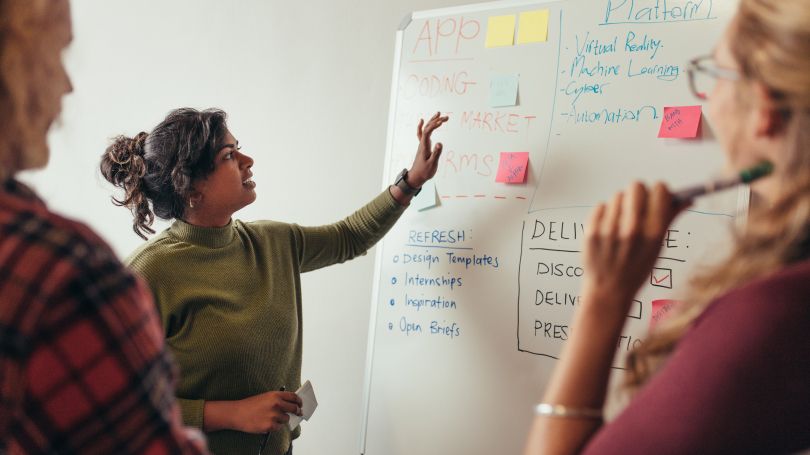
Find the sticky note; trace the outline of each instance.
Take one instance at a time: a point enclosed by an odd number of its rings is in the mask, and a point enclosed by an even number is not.
[[[504,16],[493,16],[488,18],[487,34],[485,47],[488,48],[508,46],[512,46],[514,42],[515,22],[515,15],[506,15]]]
[[[301,408],[303,416],[299,416],[291,413],[286,414],[291,418],[288,422],[288,427],[291,431],[300,424],[302,420],[309,420],[314,413],[318,405],[311,382],[308,380],[295,392],[301,399],[303,404]]]
[[[523,44],[541,42],[546,42],[548,33],[549,10],[539,10],[520,13],[519,18],[517,44]]]
[[[436,206],[437,204],[437,197],[436,188],[434,180],[429,180],[423,185],[422,189],[418,195],[411,200],[411,205],[419,211]]]
[[[672,311],[675,307],[681,303],[681,302],[675,300],[665,299],[652,300],[652,315],[650,321],[650,328],[653,328],[663,320],[664,320],[668,313]]]
[[[496,182],[505,183],[524,183],[526,178],[526,171],[528,166],[529,152],[501,152],[498,170],[496,177]]]
[[[490,82],[490,107],[502,107],[515,106],[517,103],[517,98],[519,82],[519,74],[492,74]]]
[[[697,106],[664,107],[663,117],[658,136],[660,138],[696,138],[702,115],[701,106]]]

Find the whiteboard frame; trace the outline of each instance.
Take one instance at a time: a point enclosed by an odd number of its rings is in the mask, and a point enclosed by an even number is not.
[[[461,13],[473,13],[497,9],[504,9],[552,3],[566,4],[566,0],[500,0],[466,5],[411,12],[403,18],[395,35],[394,57],[388,119],[385,155],[381,191],[390,186],[388,171],[391,165],[396,117],[399,80],[402,57],[402,48],[405,30],[411,23],[415,19],[453,15]],[[368,435],[368,422],[370,410],[371,383],[373,378],[374,348],[376,337],[379,289],[379,281],[382,271],[383,241],[377,245],[375,259],[366,358],[364,377],[361,429],[359,453],[365,455]],[[744,228],[750,204],[750,187],[746,185],[739,188],[737,198],[737,208],[735,216],[735,224],[737,228]]]
[[[502,0],[489,2],[412,12],[403,18],[395,35],[395,44],[391,91],[389,102],[389,119],[387,129],[386,150],[381,187],[381,191],[387,188],[390,184],[387,172],[390,167],[393,153],[394,127],[396,123],[396,117],[400,67],[402,59],[402,45],[405,30],[414,19],[451,15],[461,13],[471,13],[485,11],[493,9],[502,9],[559,2],[562,0]],[[365,455],[368,432],[367,433],[370,405],[371,382],[373,378],[374,348],[376,336],[379,288],[379,279],[381,275],[383,248],[384,239],[376,248],[371,301],[365,372],[364,377],[363,402],[359,454]]]
[[[364,379],[363,402],[360,441],[360,454],[365,455],[370,401],[370,395],[374,354],[374,346],[376,338],[377,312],[378,307],[377,302],[379,294],[379,281],[381,274],[383,254],[382,241],[376,248],[375,257],[368,336],[366,355],[366,363]],[[386,150],[381,187],[381,191],[385,190],[390,184],[387,172],[390,166],[393,148],[395,118],[398,94],[399,72],[401,61],[401,51],[405,28],[409,25],[412,19],[412,15],[408,15],[403,20],[395,35],[395,45],[391,91],[389,103],[389,111],[386,142]]]

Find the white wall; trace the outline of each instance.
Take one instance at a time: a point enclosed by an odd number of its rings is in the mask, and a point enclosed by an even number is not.
[[[142,241],[132,232],[129,212],[110,203],[111,188],[98,174],[98,162],[109,137],[152,129],[170,109],[183,106],[224,108],[229,114],[232,131],[255,160],[258,200],[236,216],[244,220],[271,219],[318,225],[343,218],[378,193],[382,174],[395,30],[407,12],[463,4],[471,0],[363,0],[296,2],[261,0],[76,0],[72,2],[75,39],[65,58],[75,89],[65,100],[62,122],[50,135],[52,159],[47,169],[23,176],[41,194],[52,209],[87,222],[124,257]],[[296,446],[296,454],[358,454],[363,381],[374,253],[353,262],[303,276],[305,328],[303,378],[313,380],[321,404],[315,418],[304,426],[304,434]]]

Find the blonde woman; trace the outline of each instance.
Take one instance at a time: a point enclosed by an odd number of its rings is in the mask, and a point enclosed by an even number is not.
[[[589,223],[585,255],[586,273],[582,304],[573,321],[575,329],[540,405],[529,438],[525,454],[627,454],[792,453],[810,447],[810,300],[810,17],[810,0],[742,0],[737,14],[711,56],[695,59],[689,69],[694,94],[708,100],[708,114],[731,167],[740,170],[767,159],[774,164],[776,175],[753,184],[754,204],[747,228],[737,236],[734,252],[720,265],[693,282],[691,295],[681,310],[652,333],[646,343],[628,357],[626,387],[634,396],[627,408],[612,421],[604,424],[601,416],[615,344],[631,302],[654,263],[666,228],[677,214],[668,189],[661,184],[649,189],[638,183],[596,208]]]

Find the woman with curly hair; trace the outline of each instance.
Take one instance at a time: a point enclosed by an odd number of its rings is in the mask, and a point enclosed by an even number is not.
[[[216,453],[254,455],[270,432],[265,453],[291,453],[291,440],[299,435],[301,428],[287,429],[288,413],[300,413],[301,400],[290,391],[299,388],[302,356],[302,298],[299,274],[351,259],[367,251],[392,227],[422,185],[436,174],[442,144],[431,145],[431,134],[448,119],[438,114],[418,127],[419,147],[411,170],[403,170],[396,183],[348,218],[335,224],[311,228],[271,221],[244,222],[232,219],[232,214],[256,200],[256,192],[251,169],[253,162],[227,128],[224,111],[197,109],[176,109],[149,133],[142,132],[133,138],[118,137],[102,156],[101,170],[106,179],[124,190],[125,196],[116,203],[131,208],[135,216],[133,228],[144,239],[155,216],[175,222],[146,243],[126,259],[130,266],[144,277],[152,288],[161,316],[168,345],[180,365],[181,377],[177,391],[185,423],[201,428],[208,434],[209,446]]]

